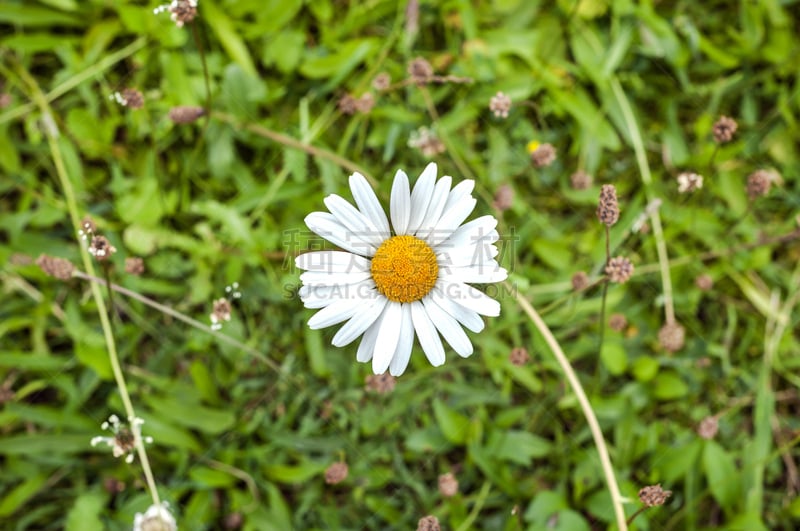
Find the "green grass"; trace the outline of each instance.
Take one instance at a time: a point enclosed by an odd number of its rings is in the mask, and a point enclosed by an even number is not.
[[[168,501],[181,529],[250,529],[414,529],[422,516],[434,514],[446,530],[616,529],[614,506],[589,422],[553,351],[517,297],[536,308],[574,368],[602,431],[627,517],[639,511],[638,489],[659,483],[673,494],[662,507],[646,508],[629,527],[642,530],[795,529],[800,523],[798,471],[799,293],[800,58],[794,52],[799,2],[786,0],[699,3],[574,1],[420,2],[416,30],[403,2],[200,0],[198,18],[181,28],[143,2],[9,1],[0,11],[0,91],[10,97],[0,119],[0,529],[125,530],[152,502],[142,464],[145,450],[159,498]],[[318,244],[302,222],[332,192],[351,200],[346,178],[355,170],[367,176],[385,205],[398,167],[414,179],[431,159],[456,180],[476,179],[477,215],[497,215],[508,286],[488,288],[503,308],[473,340],[476,354],[433,369],[416,346],[409,368],[387,396],[364,390],[370,366],[355,363],[355,347],[330,347],[333,330],[309,331],[292,257]],[[594,215],[601,184],[617,187],[622,218],[610,231],[611,254],[628,256],[637,268],[630,282],[606,286],[605,315],[624,313],[628,326],[616,333],[602,323],[603,285],[574,292],[569,279],[580,270],[599,281],[606,259],[605,230]],[[88,443],[111,413],[126,417],[131,409],[145,420],[143,434],[154,438],[131,465]],[[112,294],[88,276],[105,274],[76,233],[87,214],[118,250],[107,273],[118,289]],[[243,294],[221,331],[209,330],[212,303],[235,281]],[[67,282],[46,276],[33,262],[41,253],[70,259],[80,271]],[[765,197],[747,198],[746,177],[758,169],[774,169],[781,177]],[[447,150],[431,157],[406,144],[419,127],[433,128]],[[659,344],[658,331],[674,317],[687,331],[684,348],[670,354]],[[525,148],[530,140],[554,144],[559,158],[549,167],[535,169]],[[440,80],[420,87],[408,81],[407,66],[416,56],[429,60]],[[337,107],[340,97],[368,93],[376,99],[371,112],[345,115]],[[177,105],[211,106],[205,116],[190,125],[173,124],[166,115]],[[735,117],[740,127],[730,143],[715,144],[711,128],[720,115]],[[129,86],[141,90],[146,104],[134,111],[109,98]],[[684,170],[704,175],[703,189],[679,195],[676,176]],[[514,100],[508,119],[495,118],[487,105],[498,90]],[[492,205],[494,194],[505,183],[515,191],[512,207],[500,213]],[[449,499],[438,493],[438,476],[453,471],[460,493]],[[346,461],[350,476],[338,485],[325,484],[327,466]],[[580,168],[595,176],[589,190],[573,190],[569,176]],[[707,441],[696,430],[709,415],[718,418],[719,432]],[[132,255],[144,258],[144,275],[126,275],[123,262]],[[533,359],[520,368],[507,360],[513,347],[525,347]],[[377,92],[371,83],[381,71],[391,75],[392,88]],[[630,230],[655,198],[645,232]],[[694,283],[701,273],[714,279],[706,292]]]

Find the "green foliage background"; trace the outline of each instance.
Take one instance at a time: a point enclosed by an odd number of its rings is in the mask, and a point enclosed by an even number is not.
[[[109,414],[123,411],[87,282],[47,278],[30,260],[44,253],[79,261],[79,244],[45,133],[52,127],[80,208],[116,246],[113,281],[204,322],[225,286],[238,281],[243,296],[222,331],[275,361],[277,368],[129,297],[115,296],[115,337],[134,404],[155,442],[147,447],[160,493],[170,503],[182,529],[227,529],[237,513],[244,529],[414,529],[419,518],[433,513],[446,529],[605,529],[613,527],[613,513],[589,429],[550,352],[509,293],[499,291],[504,313],[473,338],[476,354],[432,369],[417,347],[394,392],[383,397],[363,390],[369,366],[355,363],[355,347],[329,347],[333,330],[308,331],[291,257],[310,246],[302,221],[331,192],[351,199],[346,180],[355,165],[370,177],[385,202],[397,167],[416,177],[429,159],[406,145],[410,134],[422,126],[433,127],[448,149],[434,158],[444,174],[477,179],[478,213],[492,213],[492,196],[502,183],[516,191],[512,209],[498,213],[511,284],[541,310],[578,371],[603,427],[629,515],[638,510],[637,490],[655,482],[674,492],[666,504],[638,515],[632,529],[796,529],[800,523],[798,461],[798,255],[798,115],[800,111],[799,2],[788,0],[721,2],[600,0],[420,2],[416,31],[402,1],[201,0],[196,22],[179,29],[149,1],[16,0],[0,6],[0,76],[11,102],[0,111],[0,317],[0,528],[7,529],[125,530],[149,504],[138,461],[131,466],[88,444]],[[624,313],[629,325],[621,334],[607,329],[599,356],[601,287],[574,294],[569,278],[580,269],[598,276],[605,261],[604,232],[594,215],[600,183],[617,185],[623,217],[611,231],[611,247],[636,263],[634,279],[608,289],[607,313]],[[686,330],[686,345],[673,355],[659,346],[664,300],[653,234],[629,231],[650,198],[660,198],[677,318]],[[612,88],[622,86],[640,129],[654,181],[644,184],[631,144],[636,137]],[[176,125],[166,117],[171,106],[207,104],[201,49],[207,63],[213,113],[191,125]],[[471,78],[471,83],[405,84],[407,62],[420,55],[440,74]],[[767,196],[750,202],[744,189],[748,174],[765,167],[783,175]],[[336,110],[340,96],[370,91],[377,103],[370,113],[348,116]],[[532,139],[556,146],[558,161],[544,169],[533,168],[524,147]],[[740,122],[733,142],[716,147],[710,128],[722,113]],[[126,86],[141,89],[147,101],[140,111],[121,107],[109,97]],[[678,195],[675,176],[683,170],[704,174],[704,187],[691,195]],[[341,459],[349,463],[349,479],[332,487],[322,479],[326,467]],[[506,120],[491,115],[487,102],[498,90],[515,102]],[[437,477],[450,470],[458,477],[460,493],[448,499],[437,492]],[[579,168],[595,175],[590,190],[572,190],[568,176]],[[710,414],[720,419],[716,439],[701,439],[695,429]],[[143,256],[147,271],[139,278],[123,273],[126,256]],[[507,354],[518,345],[527,348],[533,360],[522,368],[510,364]],[[383,93],[370,87],[379,72],[388,72],[396,86]],[[711,291],[697,289],[694,278],[705,272],[715,280]],[[120,493],[107,489],[110,479],[125,483]],[[39,88],[53,110],[43,115]]]

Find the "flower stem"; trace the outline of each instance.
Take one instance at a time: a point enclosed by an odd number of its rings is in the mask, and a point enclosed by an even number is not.
[[[517,291],[513,291],[507,283],[506,286],[509,290],[514,292],[517,302],[543,336],[568,380],[573,391],[577,398],[594,440],[610,495],[619,531],[627,531],[627,525],[621,496],[602,431],[586,394],[581,383],[558,342],[546,324],[525,297]]]
[[[64,161],[59,144],[60,134],[48,103],[37,82],[21,65],[17,64],[16,72],[30,89],[32,99],[41,112],[48,144],[58,177],[63,190],[72,224],[76,234],[80,226],[79,213],[76,197]],[[119,391],[128,420],[132,425],[136,416],[120,365],[109,317],[99,284],[91,284],[91,290],[97,309],[107,348],[112,371]],[[159,504],[160,500],[141,436],[134,430],[137,435],[134,440],[149,490],[154,504]],[[94,275],[94,265],[86,247],[79,242],[80,253],[84,267],[90,274]]]
[[[633,514],[627,519],[627,524],[631,524],[637,516],[646,510],[647,508],[646,506],[642,506]]]

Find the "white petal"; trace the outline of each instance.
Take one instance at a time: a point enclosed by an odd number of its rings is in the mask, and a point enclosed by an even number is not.
[[[452,283],[442,279],[439,279],[433,289],[438,290],[446,297],[466,308],[476,312],[482,315],[493,317],[499,316],[500,312],[500,303],[482,292],[464,283]]]
[[[482,331],[485,325],[483,319],[479,316],[477,312],[468,309],[454,302],[448,298],[442,295],[440,291],[436,290],[432,290],[429,296],[446,312],[458,321],[465,327],[473,332],[477,333]]]
[[[389,367],[389,371],[392,376],[399,376],[403,374],[409,362],[412,350],[414,339],[414,328],[411,313],[411,306],[408,304],[403,304],[402,309],[400,334],[398,344]]]
[[[378,340],[373,353],[372,366],[374,374],[383,374],[388,368],[398,344],[400,334],[401,324],[402,304],[390,300],[387,304],[378,335]]]
[[[370,278],[359,282],[351,284],[335,284],[327,285],[310,283],[302,286],[298,291],[299,296],[303,299],[308,297],[321,298],[351,298],[350,294],[357,294],[363,298],[368,298],[371,291],[376,288],[373,280]]]
[[[343,198],[337,195],[333,194],[324,199],[324,203],[337,220],[350,231],[353,237],[361,240],[377,248],[385,240],[381,236],[379,230],[371,220]]]
[[[433,193],[432,198],[425,216],[415,236],[423,240],[428,236],[430,232],[437,224],[444,210],[445,205],[449,192],[452,178],[448,176],[443,176],[436,184]]]
[[[333,346],[342,347],[347,345],[353,341],[369,327],[373,324],[382,311],[388,300],[383,295],[376,298],[372,304],[365,304],[359,308],[355,315],[337,331],[332,341]]]
[[[470,195],[474,188],[475,184],[474,180],[464,180],[454,187],[451,191],[445,205],[445,210],[448,210],[462,200]]]
[[[393,229],[396,235],[405,235],[407,230],[410,217],[411,200],[410,199],[410,188],[407,174],[403,170],[398,169],[395,176],[392,188],[390,202],[390,212]]]
[[[384,211],[380,204],[376,195],[364,177],[360,174],[356,172],[350,176],[349,181],[350,186],[354,199],[360,210],[375,226],[378,230],[381,240],[385,240],[390,236],[388,220]]]
[[[441,341],[437,332],[426,311],[421,302],[415,301],[410,304],[413,324],[418,338],[424,352],[429,361],[433,366],[437,367],[441,365],[445,362],[445,353]]]
[[[312,290],[301,295],[301,298],[306,308],[322,308],[329,305],[338,300],[351,299],[360,299],[367,305],[371,304],[377,299],[383,296],[377,291],[371,279],[360,283],[349,285],[344,285],[340,284],[332,286],[309,286]]]
[[[467,245],[473,245],[496,242],[499,236],[495,229],[497,225],[497,219],[490,215],[486,215],[470,221],[457,228],[449,238],[437,247],[437,251],[444,248],[456,248]]]
[[[430,297],[426,297],[422,299],[424,307],[428,314],[431,320],[444,338],[461,357],[469,357],[473,352],[473,347],[468,337],[456,320],[438,306],[438,304]]]
[[[451,282],[480,283],[493,283],[503,281],[508,277],[507,272],[504,268],[498,266],[496,262],[493,265],[489,264],[485,264],[457,267],[448,267],[440,270],[439,278]]]
[[[304,284],[309,285],[327,286],[356,284],[371,278],[371,272],[368,271],[364,272],[340,273],[331,273],[311,271],[300,274],[300,279]]]
[[[337,251],[315,251],[305,253],[296,257],[295,262],[296,267],[304,270],[317,272],[338,273],[358,272],[369,271],[370,267],[370,261],[353,253]]]
[[[496,246],[489,244],[477,246],[466,246],[453,249],[447,249],[437,253],[437,262],[441,268],[452,267],[475,266],[483,264],[491,265],[492,264],[497,265],[495,258],[499,252]]]
[[[366,243],[359,238],[357,238],[331,214],[322,212],[314,212],[305,217],[305,222],[309,229],[321,237],[350,252],[365,256],[370,256],[374,255],[375,247]]]
[[[467,218],[474,208],[477,202],[474,198],[469,197],[460,201],[443,213],[439,221],[426,240],[430,245],[437,245],[450,238],[461,223]]]
[[[378,338],[378,334],[386,311],[386,305],[376,320],[365,332],[357,350],[357,361],[360,362],[365,363],[371,360],[376,343]]]
[[[351,318],[355,314],[359,307],[365,303],[360,299],[341,299],[335,301],[312,316],[308,322],[308,326],[312,329],[318,329],[327,327],[344,321]]]
[[[427,165],[418,179],[411,194],[411,208],[409,224],[407,230],[408,234],[415,234],[424,219],[430,203],[435,184],[437,169],[437,164],[432,162]]]

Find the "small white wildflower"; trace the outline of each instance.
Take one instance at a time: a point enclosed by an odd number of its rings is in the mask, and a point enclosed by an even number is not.
[[[153,10],[154,14],[157,15],[167,11],[171,13],[171,20],[180,28],[186,23],[190,22],[197,16],[197,10],[198,0],[173,0],[168,4],[160,5]]]
[[[91,439],[90,444],[94,447],[100,444],[104,444],[112,449],[113,456],[117,458],[124,455],[126,463],[132,463],[135,457],[136,439],[139,438],[144,442],[149,444],[153,442],[153,437],[141,437],[141,425],[145,422],[140,418],[136,417],[130,423],[130,428],[122,424],[120,420],[116,415],[112,414],[108,419],[101,424],[101,428],[112,432],[114,436],[96,436]]]
[[[687,193],[702,188],[703,184],[703,177],[699,174],[688,172],[683,172],[677,176],[678,186],[678,193]]]
[[[210,315],[210,319],[212,323],[211,328],[213,330],[217,330],[221,329],[223,321],[230,321],[231,317],[232,307],[230,301],[225,298],[219,298],[213,302],[213,310]],[[240,292],[238,296],[241,296]]]
[[[225,293],[233,299],[241,299],[242,294],[239,290],[239,282],[235,282],[230,285],[225,287]]]
[[[434,130],[423,126],[411,133],[408,142],[409,147],[420,149],[420,150],[424,156],[429,157],[439,154],[445,151],[445,146],[441,140],[438,137]]]
[[[490,100],[489,108],[496,118],[507,118],[511,107],[512,102],[510,98],[499,90]]]
[[[136,513],[134,520],[133,531],[177,531],[177,522],[168,509],[169,504],[165,501],[160,504],[155,504],[150,506],[144,514]]]
[[[88,250],[90,254],[100,261],[103,261],[108,259],[118,250],[103,236],[96,235],[92,237]]]

